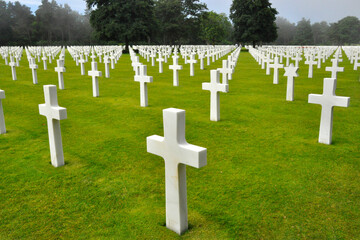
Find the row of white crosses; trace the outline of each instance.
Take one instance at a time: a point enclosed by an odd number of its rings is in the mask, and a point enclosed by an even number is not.
[[[357,71],[359,66],[360,68],[360,46],[344,46],[346,47],[342,47],[347,57],[350,61],[350,63],[354,65],[353,68],[353,70]]]
[[[335,51],[334,55],[334,59],[331,59],[332,63],[332,67],[326,67],[325,70],[331,73],[331,78],[324,78],[323,95],[314,94],[310,94],[308,100],[309,103],[320,104],[322,107],[319,136],[319,143],[327,144],[331,144],[332,140],[333,110],[333,106],[348,107],[350,99],[349,97],[340,97],[335,95],[337,76],[337,72],[343,72],[344,68],[338,66],[338,62],[341,62],[341,48],[331,48]],[[298,72],[299,67],[291,64],[287,67],[285,67],[285,72],[284,76],[287,76],[287,86],[286,101],[294,101],[294,77],[298,77],[297,70]],[[278,85],[278,69],[284,67],[279,62],[278,57],[275,57],[275,64],[270,64],[270,68],[274,68],[274,76],[273,83]],[[307,57],[308,59],[305,63],[309,64],[309,70],[308,77],[312,79],[312,65],[315,65],[317,63],[312,59],[312,55],[308,53]],[[250,52],[255,58],[260,56],[257,50],[250,47]]]

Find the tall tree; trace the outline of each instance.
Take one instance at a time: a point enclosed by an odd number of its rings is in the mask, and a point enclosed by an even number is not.
[[[351,44],[359,44],[360,42],[360,22],[358,18],[356,17],[350,16],[342,19],[336,23],[331,24],[329,31],[329,36],[333,43],[338,45]]]
[[[91,12],[90,22],[95,29],[97,36],[100,40],[111,41],[125,42],[126,46],[130,43],[139,43],[150,42],[151,31],[154,29],[154,18],[153,7],[154,3],[153,0],[86,0],[89,8],[94,8]]]
[[[293,41],[296,29],[296,25],[292,23],[291,23],[285,18],[281,17],[277,17],[276,21],[277,29],[277,34],[278,36],[276,42],[275,40],[275,44],[286,45],[288,45]]]
[[[327,22],[323,21],[319,23],[315,23],[312,25],[312,29],[314,41],[315,46],[316,45],[325,45],[329,44],[328,32],[329,30],[329,25]]]
[[[312,29],[311,25],[310,20],[306,20],[305,18],[302,18],[302,20],[298,22],[297,26],[296,27],[296,32],[294,40],[294,44],[301,45],[310,45],[314,44],[314,41]]]
[[[218,14],[212,11],[210,11],[203,15],[201,22],[202,36],[202,37],[207,44],[215,45],[218,44],[231,44],[231,39],[233,32],[233,28],[231,23],[228,18],[224,13],[220,14]]]
[[[252,43],[255,48],[255,44],[266,42],[272,42],[276,40],[277,36],[276,26],[275,22],[277,11],[276,9],[271,7],[271,3],[269,3],[269,0],[233,0],[230,11],[230,17],[232,20],[234,25],[235,39],[242,43]]]

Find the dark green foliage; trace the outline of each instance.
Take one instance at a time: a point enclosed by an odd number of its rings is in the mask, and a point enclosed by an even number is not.
[[[202,31],[202,39],[208,44],[216,45],[217,44],[229,44],[231,43],[231,39],[233,32],[233,28],[231,23],[225,14],[218,14],[212,11],[205,14],[204,14],[201,21],[202,25],[201,27]]]
[[[154,11],[153,7],[154,3],[153,0],[111,0],[107,1],[101,0],[87,0],[88,8],[94,8],[91,13],[90,22],[96,31],[96,35],[98,39],[106,41],[114,41],[123,42],[128,46],[130,42],[132,44],[145,43],[150,43],[151,39],[151,33],[154,28]]]
[[[263,43],[272,42],[277,39],[277,34],[275,21],[277,12],[276,9],[271,7],[271,3],[269,3],[269,0],[233,0],[233,2],[230,11],[231,12],[230,17],[233,21],[236,41],[243,43],[251,43],[254,45]]]
[[[329,36],[333,43],[338,45],[353,44],[359,44],[360,42],[360,22],[358,18],[356,17],[349,16],[342,19],[338,22],[330,25]]]
[[[20,4],[18,1],[14,3],[0,0],[0,45],[29,45],[66,44],[89,44],[91,40],[90,35],[92,30],[89,21],[89,14],[81,15],[78,12],[74,11],[66,4],[64,6],[60,5],[55,1],[42,0],[42,3],[37,10],[34,16],[29,7]]]
[[[303,18],[302,20],[298,22],[294,39],[294,44],[299,45],[310,45],[314,44],[314,42],[311,24],[310,21]]]

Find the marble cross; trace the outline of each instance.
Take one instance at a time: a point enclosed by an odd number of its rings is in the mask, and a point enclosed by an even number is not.
[[[106,55],[104,55],[105,72],[105,78],[110,78],[110,65],[109,67],[110,62],[109,57]]]
[[[143,65],[139,66],[139,70],[140,68],[139,74],[134,76],[134,81],[139,82],[140,84],[140,106],[143,107],[147,107],[148,105],[148,94],[147,83],[151,83],[153,81],[153,77],[151,76],[147,76],[147,67],[146,65]]]
[[[63,73],[66,72],[66,68],[64,66],[64,60],[59,60],[61,59],[57,60],[57,67],[55,67],[55,71],[58,72],[58,75],[59,89],[61,89],[61,90],[65,89],[64,84]]]
[[[0,90],[0,134],[4,134],[6,133],[5,120],[3,110],[2,103],[2,99],[5,99],[5,92],[4,90]]]
[[[298,53],[297,53],[294,59],[293,57],[293,60],[295,60],[295,67],[299,67],[299,63],[302,59]]]
[[[273,84],[278,84],[279,82],[279,69],[284,67],[284,65],[283,64],[279,64],[279,58],[277,57],[275,57],[274,62],[274,64],[268,64],[269,68],[273,68],[274,70],[273,80]]]
[[[155,66],[155,64],[156,52],[154,51],[152,51],[150,55],[152,64],[152,66]]]
[[[207,164],[207,149],[187,143],[185,136],[185,110],[170,108],[163,111],[164,137],[155,135],[147,137],[147,152],[163,157],[165,161],[165,176],[166,198],[166,227],[180,235],[184,233],[188,228],[187,199],[186,174],[186,165],[197,168],[201,168]]]
[[[354,58],[354,68],[352,68],[356,71],[359,66],[360,68],[360,61],[359,63],[360,58],[358,53],[356,53],[356,56]]]
[[[98,71],[97,64],[97,62],[93,61],[95,62],[91,62],[92,70],[90,71],[88,71],[88,75],[92,77],[93,96],[94,97],[99,97],[99,86],[98,77],[100,77],[102,76],[102,72],[100,71]]]
[[[336,85],[337,81],[336,78],[325,78],[323,86],[323,95],[315,94],[309,94],[308,101],[309,103],[318,104],[322,105],[321,116],[320,126],[319,139],[319,143],[327,144],[331,144],[332,140],[333,113],[334,106],[345,107],[349,107],[350,97],[341,97],[335,95]]]
[[[317,63],[317,62],[313,60],[313,56],[311,54],[309,58],[309,59],[305,61],[305,64],[309,65],[308,78],[313,78],[313,65],[316,65]]]
[[[273,61],[270,57],[269,55],[264,61],[267,63],[266,68],[266,75],[270,75],[271,72],[270,69],[271,64]]]
[[[209,90],[211,94],[210,99],[210,120],[213,121],[219,121],[220,119],[220,97],[219,92],[223,92],[227,93],[229,90],[229,85],[227,84],[221,84],[220,81],[220,74],[219,70],[212,70],[210,71],[211,77],[211,82],[209,83],[202,83],[202,89],[205,90]]]
[[[30,62],[29,66],[31,70],[32,69],[33,84],[38,84],[37,73],[38,65],[36,63],[35,58],[30,58]]]
[[[344,72],[344,67],[338,67],[338,63],[339,59],[331,59],[332,63],[332,66],[330,67],[326,67],[326,69],[324,70],[331,72],[331,78],[335,78],[336,80],[337,76],[337,72]]]
[[[57,94],[57,90],[55,85],[45,85],[44,87],[45,104],[39,104],[39,113],[47,118],[48,132],[50,149],[51,157],[51,162],[54,167],[59,167],[64,165],[64,161],[62,141],[61,134],[60,124],[60,120],[67,119],[67,113],[66,108],[60,107],[58,105]]]
[[[299,76],[297,72],[299,68],[294,66],[292,62],[289,66],[284,68],[285,70],[285,74],[283,75],[287,77],[287,85],[286,100],[289,101],[293,101],[294,99],[294,77],[298,77]]]
[[[233,73],[233,69],[230,67],[229,66],[229,61],[227,60],[222,60],[222,68],[218,68],[217,70],[219,70],[219,71],[222,75],[222,83],[224,84],[228,84],[228,80],[229,80],[228,76],[229,76]]]
[[[198,62],[197,61],[195,58],[195,54],[193,54],[195,53],[191,54],[190,59],[186,62],[190,64],[190,76],[194,76],[194,64]]]
[[[80,56],[79,64],[80,62],[81,71],[81,75],[85,75],[85,66],[84,65],[86,61],[83,57],[82,53]]]
[[[16,69],[16,62],[14,61],[14,57],[12,56],[10,56],[10,61],[9,65],[11,68],[12,74],[12,78],[13,80],[17,80]]]
[[[173,70],[173,86],[179,86],[179,72],[177,71],[182,70],[182,66],[177,64],[179,63],[178,62],[179,56],[175,54],[175,55],[172,56],[173,60],[173,65],[170,65],[169,68]]]
[[[199,52],[200,66],[200,70],[204,70],[204,57],[205,57],[203,52],[201,52],[200,54]]]
[[[164,58],[163,58],[161,53],[159,53],[159,55],[158,59],[155,60],[159,62],[159,73],[163,73],[163,66]]]
[[[43,57],[42,58],[43,62],[44,70],[47,70],[47,58],[45,53],[43,53]]]

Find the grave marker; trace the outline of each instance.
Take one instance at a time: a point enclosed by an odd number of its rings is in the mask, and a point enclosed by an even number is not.
[[[139,74],[134,76],[134,81],[139,82],[140,84],[140,106],[143,107],[147,107],[148,105],[148,94],[147,83],[149,83],[153,82],[153,77],[151,76],[147,76],[147,67],[146,65],[143,65],[139,66],[139,70],[140,68]]]

